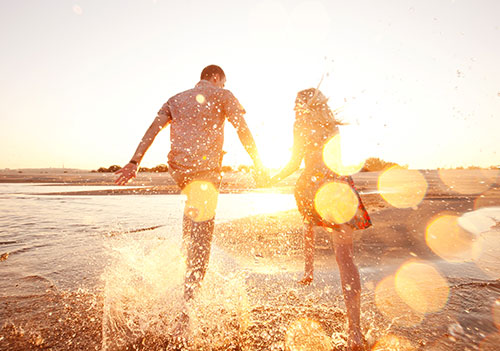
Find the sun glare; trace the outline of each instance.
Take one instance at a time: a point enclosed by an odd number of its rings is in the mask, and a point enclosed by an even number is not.
[[[270,145],[266,148],[265,145],[262,145],[262,149],[261,156],[262,161],[265,166],[266,167],[273,170],[277,170],[283,167],[289,160],[292,153],[287,151]],[[260,151],[260,146],[259,149]]]
[[[343,148],[341,148],[341,139],[340,134],[335,134],[325,145],[323,151],[323,159],[325,163],[331,170],[340,175],[351,175],[356,173],[360,171],[364,165],[365,161],[361,160],[352,159],[352,157],[347,157],[347,155],[353,155],[343,152]]]

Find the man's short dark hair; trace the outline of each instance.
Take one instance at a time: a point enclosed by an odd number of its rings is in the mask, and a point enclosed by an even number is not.
[[[216,65],[210,65],[206,67],[205,67],[202,72],[200,78],[203,80],[209,80],[214,76],[217,74],[222,78],[225,77],[225,74],[221,67],[220,67]]]

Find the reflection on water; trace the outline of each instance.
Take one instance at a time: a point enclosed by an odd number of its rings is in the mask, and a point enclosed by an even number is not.
[[[8,257],[1,265],[5,273],[0,278],[0,294],[5,294],[10,289],[15,289],[14,277],[18,278],[28,275],[40,276],[52,281],[62,288],[71,288],[100,285],[99,274],[107,263],[108,253],[106,239],[109,233],[125,233],[144,228],[159,227],[154,233],[155,237],[169,237],[179,241],[182,215],[185,199],[184,195],[80,196],[36,195],[37,193],[77,191],[90,187],[70,186],[54,186],[27,184],[0,184],[0,224],[2,231],[0,242],[0,253]],[[295,207],[293,195],[279,194],[222,194],[219,198],[216,221],[220,222],[255,214],[285,210]],[[139,233],[134,233],[134,238],[140,238]]]
[[[0,184],[1,235],[0,252],[10,254],[0,265],[0,319],[7,322],[0,328],[0,349],[21,350],[43,347],[59,350],[74,349],[136,349],[157,350],[169,343],[168,335],[180,310],[184,264],[179,250],[181,221],[185,197],[180,195],[130,196],[78,196],[36,195],[47,191],[36,185]],[[439,259],[428,246],[427,258],[408,259],[421,254],[410,245],[426,245],[425,236],[426,231],[437,237],[448,236],[450,227],[434,231],[430,218],[442,212],[428,214],[429,222],[423,221],[420,236],[415,235],[406,252],[417,252],[394,264],[363,266],[362,326],[371,350],[462,350],[466,349],[493,350],[499,338],[499,307],[500,282],[486,278],[498,279],[498,207],[490,206],[453,217],[453,227],[482,242],[480,253],[466,262],[456,263]],[[318,270],[311,287],[299,287],[295,281],[296,270],[259,271],[248,267],[224,248],[214,246],[206,278],[200,292],[188,308],[193,350],[269,350],[332,349],[344,350],[347,337],[345,309],[333,256],[326,256],[333,264],[328,270]],[[267,194],[220,194],[216,218],[219,224],[237,218],[295,208],[293,195]],[[388,253],[393,239],[389,237],[379,252],[368,246],[376,241],[366,240],[365,251]],[[406,235],[404,225],[387,231],[391,235]],[[368,232],[371,236],[383,227],[374,214],[375,226]],[[438,247],[446,254],[444,241],[440,239]],[[56,186],[58,191],[66,191],[75,187]],[[141,231],[133,230],[152,227],[156,229]],[[109,238],[111,231],[119,234]]]

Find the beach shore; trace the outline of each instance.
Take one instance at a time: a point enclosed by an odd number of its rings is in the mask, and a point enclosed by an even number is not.
[[[373,227],[356,233],[355,258],[361,270],[363,289],[362,300],[363,326],[372,350],[464,350],[469,349],[494,350],[500,339],[495,307],[500,296],[499,278],[491,278],[469,263],[455,264],[442,260],[427,246],[425,233],[430,222],[442,213],[459,216],[482,208],[500,206],[500,187],[492,181],[487,190],[479,193],[467,194],[450,189],[435,171],[424,172],[428,185],[425,197],[414,208],[397,208],[388,203],[376,190],[379,173],[360,173],[353,177],[372,219]],[[216,225],[214,242],[247,271],[248,294],[251,301],[242,326],[241,316],[229,317],[228,332],[210,346],[209,350],[291,350],[286,341],[299,317],[318,323],[322,327],[311,332],[314,348],[320,350],[344,350],[342,343],[345,327],[345,316],[332,244],[328,232],[317,231],[315,282],[309,287],[300,287],[296,282],[301,276],[303,264],[302,247],[302,221],[296,209],[288,211],[247,217]],[[45,281],[27,277],[25,294],[0,297],[0,350],[80,350],[101,349],[103,345],[103,297],[99,292],[81,291],[62,291]],[[418,314],[391,294],[385,297],[395,315],[391,317],[380,305],[379,284],[411,260],[431,263],[437,267],[447,282],[448,302],[431,313]],[[179,193],[168,174],[141,174],[127,189],[108,189],[61,193],[57,195],[145,195]],[[114,175],[109,174],[4,174],[0,174],[0,182],[19,182],[113,186]],[[169,349],[168,335],[146,333],[122,349],[149,350]],[[222,193],[240,193],[271,190],[256,190],[249,175],[229,174],[223,180]],[[482,179],[482,174],[464,170],[457,179],[474,184]],[[292,193],[294,178],[280,185],[279,192]],[[192,349],[206,349],[206,344],[198,343]],[[204,333],[209,341],[212,325]],[[398,317],[409,322],[399,324]]]

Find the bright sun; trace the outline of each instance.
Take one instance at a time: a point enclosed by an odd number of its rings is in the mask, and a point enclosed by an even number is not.
[[[277,169],[281,168],[286,165],[286,163],[290,160],[291,154],[291,150],[287,150],[287,148],[282,148],[274,147],[273,145],[269,145],[269,148],[264,145],[262,146],[261,157],[262,161],[267,168],[272,169]]]

